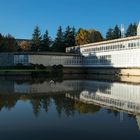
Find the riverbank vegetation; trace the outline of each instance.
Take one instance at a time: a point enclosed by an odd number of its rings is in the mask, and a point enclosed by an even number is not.
[[[39,75],[54,76],[58,77],[56,76],[62,76],[63,74],[63,67],[62,65],[46,66],[45,66],[41,64],[32,64],[29,66],[25,66],[21,64],[19,64],[15,66],[5,67],[0,67],[0,75],[25,75],[37,76]]]
[[[98,42],[105,40],[109,40],[121,38],[121,31],[118,25],[117,25],[113,28],[109,28],[106,34],[106,36],[104,39],[101,32],[94,29],[86,29],[80,28],[77,30],[73,27],[67,26],[65,30],[63,30],[61,26],[59,26],[56,35],[56,36],[53,40],[49,35],[49,33],[47,29],[43,35],[41,32],[39,26],[36,26],[34,30],[33,31],[32,38],[31,40],[23,39],[15,39],[13,36],[9,35],[3,36],[5,35],[0,34],[0,52],[65,52],[66,48],[69,47],[91,43]],[[128,27],[125,35],[126,37],[135,36],[137,32],[137,25],[136,23],[132,24],[132,22]]]

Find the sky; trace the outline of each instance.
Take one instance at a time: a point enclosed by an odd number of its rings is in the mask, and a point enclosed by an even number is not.
[[[73,26],[77,29],[79,28],[92,29],[92,28],[98,30],[105,36],[106,32],[107,32],[108,28],[113,28],[117,23],[120,27],[122,23],[124,24],[126,29],[129,23],[134,22],[138,23],[140,19],[140,0],[0,0],[0,33],[4,35],[10,34],[16,38],[27,39],[31,39],[35,26],[39,26],[43,35],[46,29],[49,31],[49,35],[53,38],[55,37],[58,26],[61,25],[64,30],[68,25]]]

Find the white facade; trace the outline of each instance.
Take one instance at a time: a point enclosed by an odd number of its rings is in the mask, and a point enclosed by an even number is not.
[[[113,40],[109,41],[103,41],[101,42],[88,44],[79,46],[81,55],[84,56],[83,61],[83,66],[88,67],[106,67],[125,68],[139,68],[140,66],[140,36],[133,36],[135,37],[130,37],[118,39]],[[71,49],[69,48],[68,47],[67,52]],[[140,28],[140,24],[139,27],[137,28]],[[77,49],[77,46],[76,47]]]
[[[28,53],[24,54],[14,54],[14,65],[21,64],[25,65],[36,64],[41,64],[45,66],[62,65],[66,67],[78,67],[80,66],[81,68],[83,61],[83,57],[81,55],[73,54],[62,54],[64,55],[58,54],[60,55],[56,54],[50,54],[52,55],[48,54],[38,53],[34,54],[36,53],[30,54],[31,53]]]
[[[85,61],[87,61],[83,64],[86,66],[91,65],[94,67],[100,66],[101,67],[121,67],[125,68],[130,67],[140,67],[140,36],[135,36],[137,37],[132,37],[120,39],[110,41],[106,41],[99,43],[95,43],[81,46],[80,50],[82,55],[85,56]]]
[[[107,67],[126,68],[139,68],[140,66],[140,22],[138,25],[137,32],[137,36],[130,37],[117,39],[112,40],[108,41],[104,41],[100,42],[87,44],[78,46],[74,46],[76,51],[78,47],[82,56],[83,55],[84,57],[83,62],[83,66],[88,67]],[[69,52],[72,50],[74,50],[74,47],[70,47],[65,51]]]

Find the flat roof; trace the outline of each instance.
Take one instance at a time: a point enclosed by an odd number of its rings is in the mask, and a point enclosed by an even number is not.
[[[66,53],[52,52],[0,52],[0,54],[7,54],[20,55],[47,55],[60,56],[82,56],[79,54],[70,53]]]
[[[98,46],[99,45],[111,44],[111,43],[119,43],[119,42],[124,42],[125,41],[137,40],[137,39],[140,39],[140,36],[126,37],[125,38],[119,38],[120,39],[108,40],[108,41],[101,41],[101,42],[96,42],[96,43],[89,43],[89,44],[79,45],[79,46],[75,46],[76,47],[84,48],[84,47]],[[74,47],[74,46],[73,47]]]

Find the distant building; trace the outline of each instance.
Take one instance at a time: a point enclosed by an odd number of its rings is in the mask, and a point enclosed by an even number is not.
[[[0,66],[15,66],[19,64],[26,65],[37,64],[41,64],[45,66],[62,65],[66,67],[76,67],[81,66],[82,68],[82,63],[83,57],[81,55],[77,54],[58,53],[48,52],[19,52],[15,53],[0,53]]]
[[[28,41],[26,42],[31,43],[32,40],[30,39],[16,39],[16,42],[19,44],[24,41]]]

